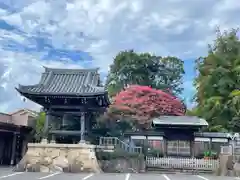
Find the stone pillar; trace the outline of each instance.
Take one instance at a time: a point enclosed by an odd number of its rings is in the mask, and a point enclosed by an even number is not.
[[[80,139],[80,143],[85,143],[85,113],[83,112],[81,112],[80,123],[81,125],[80,129],[81,127],[80,132],[81,136]]]
[[[16,155],[15,157],[16,151],[16,147],[17,137],[17,133],[14,132],[13,136],[12,147],[11,156],[11,160],[10,164],[13,165],[14,165],[15,161],[15,159]]]

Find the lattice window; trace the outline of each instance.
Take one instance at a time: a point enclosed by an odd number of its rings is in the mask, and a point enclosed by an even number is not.
[[[168,154],[177,155],[190,155],[190,142],[188,141],[182,141],[179,140],[175,141],[168,141],[168,145],[167,148]]]
[[[155,149],[157,149],[162,150],[163,148],[163,141],[161,140],[148,140],[148,142],[149,146]]]

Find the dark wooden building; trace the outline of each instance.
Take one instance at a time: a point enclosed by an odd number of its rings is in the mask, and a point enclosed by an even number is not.
[[[35,85],[23,86],[21,84],[17,90],[20,94],[38,104],[42,105],[46,113],[45,130],[47,137],[53,141],[69,143],[85,142],[85,135],[89,132],[91,120],[94,118],[94,113],[104,111],[109,104],[108,93],[102,85],[101,87],[100,76],[97,68],[93,69],[57,69],[44,67],[46,72],[43,72],[39,83]]]
[[[30,137],[31,132],[33,129],[31,125],[29,123],[35,116],[23,109],[13,113],[12,114],[0,113],[0,166],[3,166],[14,165],[19,162],[24,155],[26,151],[27,145],[27,143]]]
[[[203,119],[197,117],[189,116],[161,116],[163,117],[155,118],[152,122],[153,126],[152,130],[141,132],[130,132],[125,134],[135,144],[141,144],[147,142],[148,146],[153,149],[159,150],[160,154],[164,156],[177,156],[194,157],[203,156],[204,152],[210,150],[215,151],[219,153],[221,145],[226,145],[230,140],[226,133],[201,132],[203,128],[208,126],[208,123]]]

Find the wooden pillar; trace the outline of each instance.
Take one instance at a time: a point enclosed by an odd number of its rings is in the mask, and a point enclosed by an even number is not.
[[[43,141],[47,141],[48,139],[49,124],[50,118],[50,112],[48,111],[46,111],[46,117],[44,125],[43,140]]]
[[[28,140],[26,137],[26,135],[23,139],[22,144],[21,157],[22,157],[26,154],[27,150],[27,146]]]
[[[67,118],[68,118],[67,114],[63,114],[62,121],[62,127],[65,127],[67,124]]]
[[[89,123],[91,123],[90,119],[91,121],[91,115],[89,113],[85,113],[85,134],[88,134],[90,132],[91,124]]]
[[[190,140],[190,156],[193,158],[195,155],[195,147],[194,144],[195,146],[195,141],[194,140]]]
[[[163,143],[163,153],[164,157],[167,157],[167,152],[168,146],[167,148],[168,144],[167,140],[164,136]]]
[[[212,151],[212,145],[213,141],[212,143],[212,138],[210,138],[209,147],[209,151]]]
[[[13,165],[14,165],[15,161],[15,159],[16,155],[15,157],[16,151],[16,147],[17,137],[17,133],[15,132],[14,131],[12,143],[12,147],[11,150],[12,148],[11,155],[11,160],[10,164]]]
[[[4,153],[4,146],[5,146],[4,142],[4,138],[1,134],[0,143],[0,164],[2,164],[3,159],[4,155],[3,157]]]
[[[80,137],[80,143],[85,143],[85,113],[83,112],[81,112],[80,122],[81,126],[80,129],[81,127],[80,132],[81,136]]]

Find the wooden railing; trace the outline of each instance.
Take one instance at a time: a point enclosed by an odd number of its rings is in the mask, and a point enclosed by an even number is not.
[[[229,154],[229,155],[233,154],[233,147],[230,145],[226,146],[221,146],[221,150],[220,153],[223,154]]]
[[[120,149],[128,152],[137,153],[142,153],[142,147],[134,146],[134,145],[132,146],[116,137],[100,137],[99,141],[99,145],[102,146],[114,146],[116,150],[117,149]]]

